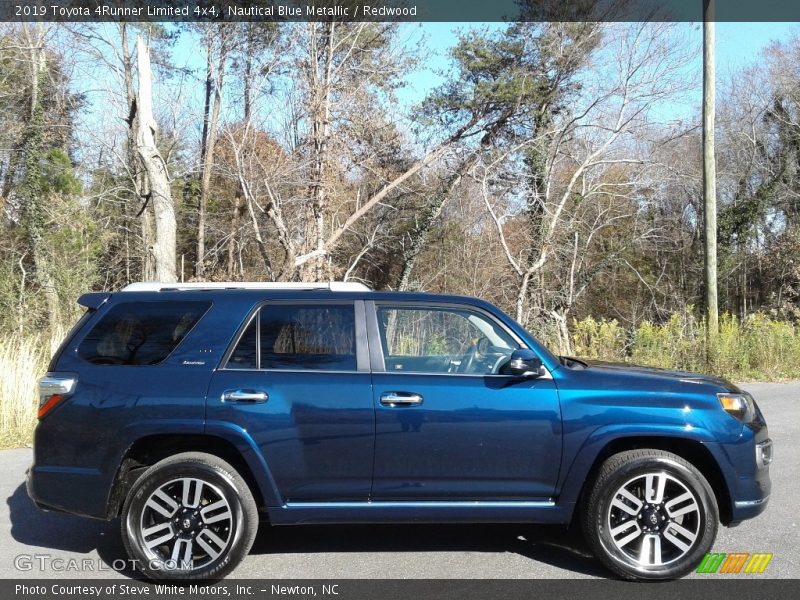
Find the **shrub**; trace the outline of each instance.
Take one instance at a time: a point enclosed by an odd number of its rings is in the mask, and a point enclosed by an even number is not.
[[[573,321],[573,342],[576,355],[587,358],[608,361],[616,361],[623,360],[626,355],[626,341],[627,335],[623,327],[615,320],[608,321],[604,320],[597,321],[591,317],[587,317],[583,321]]]
[[[800,333],[796,325],[787,320],[776,319],[762,313],[751,314],[743,321],[729,314],[723,314],[720,319],[720,329],[712,347],[707,347],[704,320],[696,318],[690,306],[686,312],[672,315],[665,323],[657,324],[646,321],[634,329],[626,331],[616,321],[596,320],[590,317],[573,322],[573,338],[577,356],[589,359],[615,360],[653,367],[715,374],[731,380],[758,380],[769,381],[800,378]]]

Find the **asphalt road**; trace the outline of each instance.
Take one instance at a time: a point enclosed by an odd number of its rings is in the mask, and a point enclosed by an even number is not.
[[[580,538],[559,527],[463,525],[455,526],[329,526],[262,528],[251,553],[231,577],[254,578],[585,578],[608,577],[608,573],[587,552]],[[0,578],[33,578],[126,577],[125,553],[120,540],[118,521],[109,523],[38,511],[28,498],[24,486],[24,473],[31,460],[31,449],[0,450],[0,493],[6,500],[0,511]],[[720,552],[771,552],[775,555],[763,576],[774,578],[800,578],[800,563],[797,500],[800,495],[800,383],[781,384],[747,384],[742,386],[756,396],[769,424],[771,436],[775,442],[775,459],[771,468],[773,487],[771,502],[764,514],[735,528],[721,528],[714,550]]]

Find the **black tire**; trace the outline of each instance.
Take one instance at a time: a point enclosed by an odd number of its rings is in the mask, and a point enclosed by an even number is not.
[[[679,578],[694,570],[712,546],[717,533],[719,513],[716,498],[706,479],[695,467],[681,457],[665,451],[650,449],[638,449],[619,453],[606,460],[600,468],[581,507],[582,526],[588,545],[599,560],[617,576],[630,580],[665,580]],[[621,543],[636,533],[637,529],[641,533],[626,544]],[[632,500],[619,494],[626,491],[636,498]],[[681,530],[696,534],[694,539],[684,535]],[[659,497],[658,484],[665,481]],[[678,504],[674,501],[681,497],[686,498]],[[650,504],[648,498],[661,500]]]
[[[123,504],[121,523],[122,537],[126,549],[136,568],[150,580],[215,580],[223,577],[239,564],[248,553],[257,533],[259,521],[257,507],[250,489],[244,480],[230,464],[213,455],[196,452],[186,452],[169,457],[151,466],[138,478]],[[171,561],[170,547],[184,556],[187,546],[193,555],[187,561]],[[150,548],[146,545],[171,532],[175,536],[158,546]],[[144,532],[149,529],[161,530],[153,535]],[[172,515],[165,514],[173,510],[172,502],[178,506]],[[195,567],[194,553],[201,554]],[[184,497],[190,497],[190,503],[183,504]],[[210,548],[208,552],[202,548],[201,543]],[[211,504],[217,504],[220,508],[214,509]],[[188,484],[188,491],[180,492]],[[181,527],[188,523],[186,531]],[[218,544],[214,539],[225,541]]]

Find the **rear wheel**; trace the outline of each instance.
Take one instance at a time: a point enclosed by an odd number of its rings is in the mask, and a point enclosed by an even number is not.
[[[248,486],[234,468],[216,456],[202,453],[182,453],[163,460],[150,467],[136,482],[123,507],[122,520],[122,536],[126,549],[140,571],[152,579],[215,579],[223,576],[234,568],[247,554],[254,540],[258,526],[257,507]]]
[[[715,497],[707,481],[697,469],[681,457],[661,450],[644,449],[623,452],[611,457],[602,465],[583,509],[582,517],[584,533],[593,552],[613,572],[626,579],[657,580],[681,577],[694,569],[714,543],[718,524],[718,509]]]

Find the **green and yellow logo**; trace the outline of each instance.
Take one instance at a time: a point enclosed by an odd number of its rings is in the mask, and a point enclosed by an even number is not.
[[[695,572],[703,574],[738,574],[742,573],[749,574],[760,574],[764,572],[773,557],[773,553],[707,553]]]

